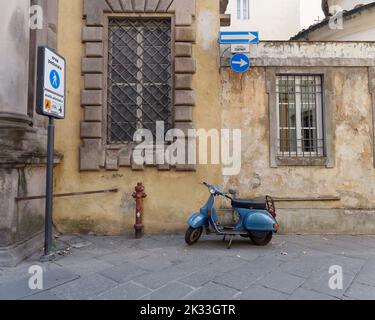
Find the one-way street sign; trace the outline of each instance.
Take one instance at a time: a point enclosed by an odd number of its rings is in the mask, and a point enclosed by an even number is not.
[[[243,73],[247,71],[250,67],[251,65],[250,60],[246,54],[239,53],[234,55],[233,56],[231,60],[231,67],[233,71],[239,73]]]
[[[259,42],[259,32],[245,31],[232,31],[230,32],[221,32],[220,35],[220,43],[223,44],[230,44],[245,43],[258,44]]]

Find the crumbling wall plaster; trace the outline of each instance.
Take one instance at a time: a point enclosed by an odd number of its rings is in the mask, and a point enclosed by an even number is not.
[[[282,198],[301,197],[309,198],[328,197],[339,197],[341,201],[324,202],[324,207],[330,208],[375,209],[375,192],[372,139],[372,117],[371,98],[368,88],[368,75],[367,68],[332,68],[334,106],[333,111],[334,134],[332,135],[336,149],[335,156],[336,165],[332,168],[303,166],[298,168],[294,166],[271,168],[269,160],[269,133],[268,98],[266,92],[266,68],[254,68],[245,75],[238,75],[227,69],[222,70],[222,101],[223,107],[222,122],[224,128],[240,128],[242,132],[242,169],[240,175],[233,177],[223,177],[223,183],[226,188],[233,187],[238,189],[240,197],[249,197],[267,194]]]

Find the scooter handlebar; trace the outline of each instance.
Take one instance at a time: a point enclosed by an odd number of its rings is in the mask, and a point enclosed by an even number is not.
[[[202,182],[202,184],[208,188],[212,188],[212,185],[211,185],[206,182]]]
[[[203,182],[201,183],[210,189],[213,189],[217,195],[223,196],[227,198],[228,199],[232,200],[232,198],[226,194],[217,187],[213,185],[211,185],[206,182]]]

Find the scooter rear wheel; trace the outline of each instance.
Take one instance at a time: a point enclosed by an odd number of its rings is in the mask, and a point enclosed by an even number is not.
[[[189,227],[186,232],[185,237],[185,241],[188,245],[192,245],[196,243],[200,238],[202,234],[203,230],[203,227],[197,228],[195,228]]]
[[[272,239],[273,233],[271,232],[249,232],[250,238],[255,245],[260,246],[266,246]]]

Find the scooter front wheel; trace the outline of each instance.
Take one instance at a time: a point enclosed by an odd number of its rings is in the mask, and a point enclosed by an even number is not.
[[[192,245],[196,243],[200,238],[202,234],[203,230],[203,227],[197,228],[195,228],[189,227],[186,232],[185,236],[185,240],[188,245]]]
[[[272,239],[273,233],[271,232],[256,232],[254,231],[249,233],[250,238],[255,245],[260,246],[266,246]]]

